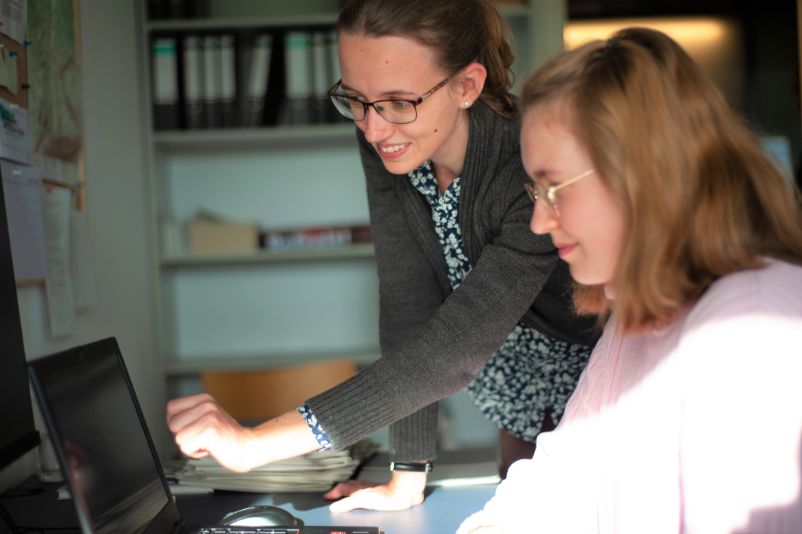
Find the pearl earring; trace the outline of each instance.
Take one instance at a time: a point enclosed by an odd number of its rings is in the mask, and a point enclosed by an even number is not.
[[[470,106],[470,101],[465,101],[464,104],[465,108],[471,107]]]

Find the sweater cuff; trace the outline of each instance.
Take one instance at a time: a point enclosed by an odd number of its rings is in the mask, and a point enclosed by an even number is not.
[[[437,453],[438,402],[435,402],[400,420],[390,426],[390,434],[391,460],[399,462],[417,462],[436,459]]]
[[[386,382],[375,376],[374,366],[363,370],[344,382],[307,400],[306,403],[325,429],[333,448],[342,449],[368,437],[371,433],[388,424],[397,416],[398,406],[392,403],[382,402],[388,396],[398,398],[405,394],[391,390],[402,386]]]

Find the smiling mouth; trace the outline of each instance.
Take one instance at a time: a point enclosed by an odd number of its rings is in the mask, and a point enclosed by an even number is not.
[[[378,145],[379,151],[384,154],[392,154],[400,151],[406,147],[406,144],[398,144],[394,145]]]

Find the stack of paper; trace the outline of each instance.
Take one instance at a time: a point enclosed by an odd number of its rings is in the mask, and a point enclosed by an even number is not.
[[[219,464],[212,458],[188,461],[184,466],[176,470],[173,475],[181,485],[196,486],[223,490],[257,492],[311,492],[326,491],[338,482],[345,481],[352,477],[359,464],[376,451],[377,445],[367,442],[360,442],[349,450],[339,451],[320,451],[293,458],[272,463],[245,473],[238,473],[230,471]]]

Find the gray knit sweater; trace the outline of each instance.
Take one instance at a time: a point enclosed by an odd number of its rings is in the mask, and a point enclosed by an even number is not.
[[[357,131],[366,178],[369,207],[379,275],[381,358],[351,379],[306,401],[335,448],[345,447],[391,423],[390,444],[396,462],[436,458],[437,402],[469,384],[519,321],[557,339],[589,345],[596,341],[593,318],[578,319],[572,314],[569,296],[570,276],[547,236],[535,236],[528,227],[533,206],[521,185],[526,177],[520,158],[519,121],[501,117],[479,101],[469,112],[469,140],[461,178],[460,227],[472,271],[455,291],[451,289],[441,246],[433,226],[430,207],[406,177],[388,173],[373,148]]]

